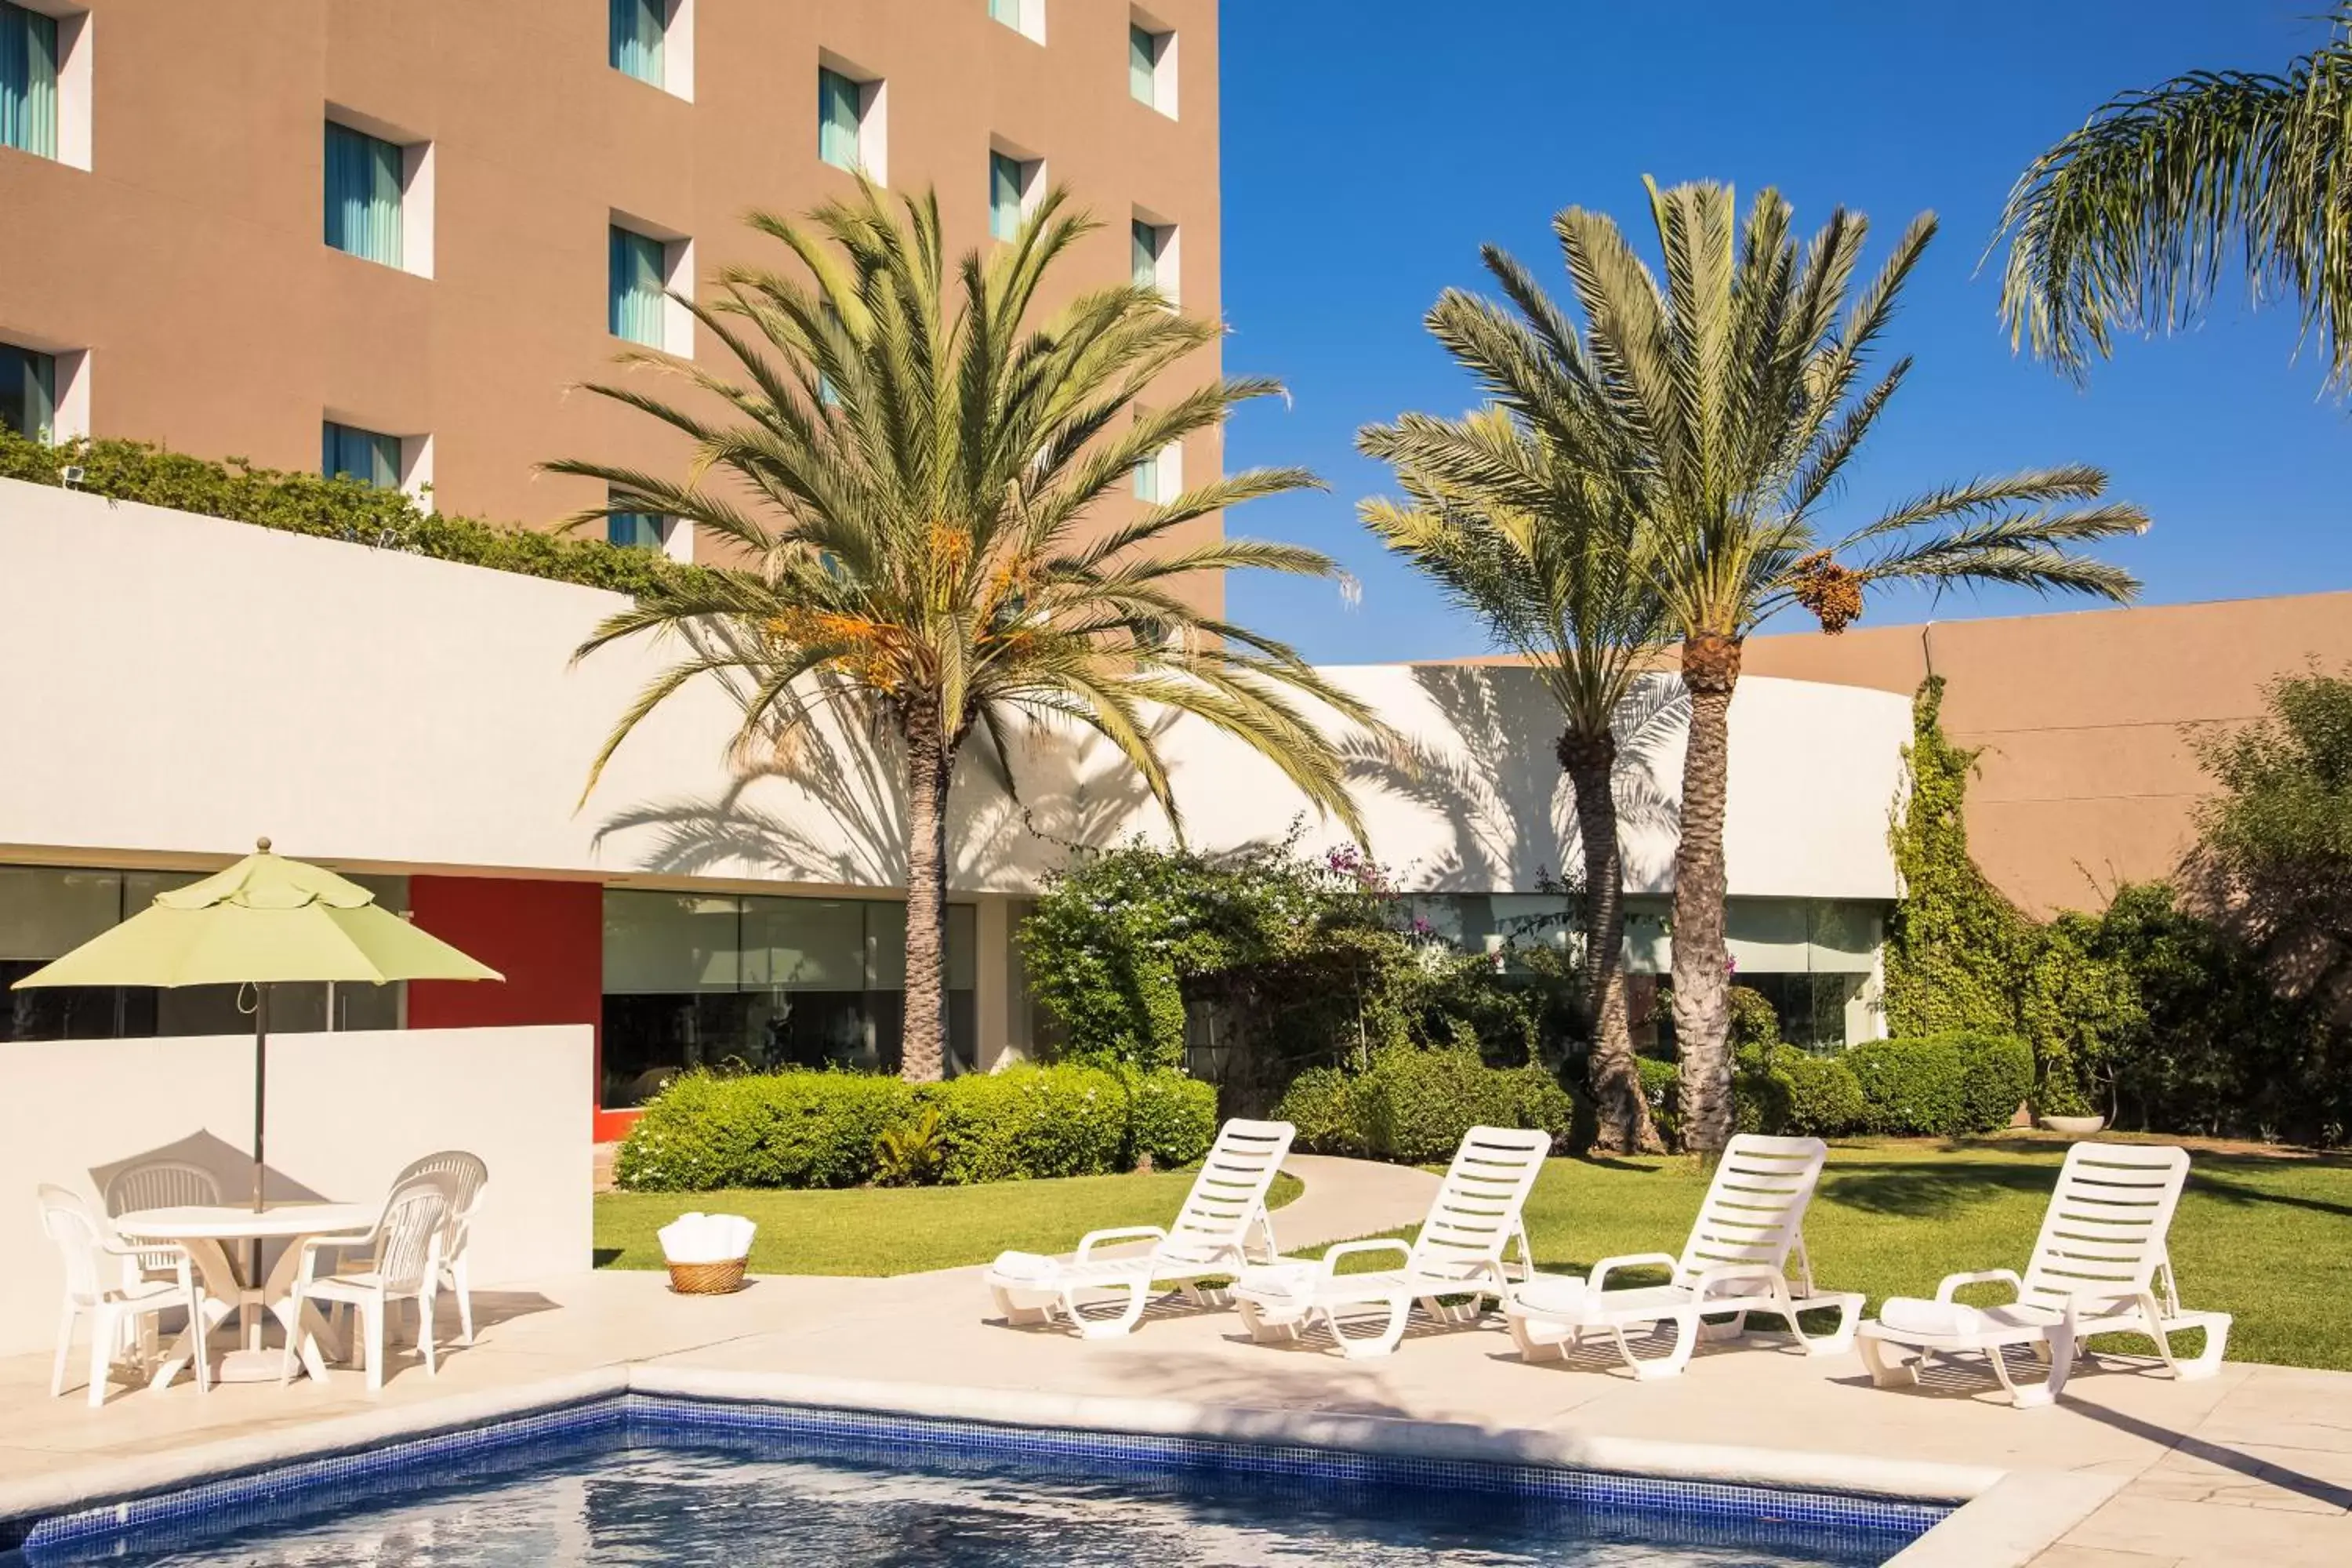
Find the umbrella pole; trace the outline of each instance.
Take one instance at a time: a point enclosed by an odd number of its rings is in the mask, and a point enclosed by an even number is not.
[[[253,1137],[253,1211],[257,1214],[263,1210],[265,1200],[265,1151],[267,1049],[270,985],[264,983],[256,985],[255,1083]],[[261,1242],[257,1237],[248,1242],[247,1284],[257,1288],[261,1282]]]

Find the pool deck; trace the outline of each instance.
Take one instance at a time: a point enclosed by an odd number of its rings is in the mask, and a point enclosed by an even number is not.
[[[1325,1349],[1253,1345],[1231,1311],[1157,1310],[1126,1340],[1092,1341],[994,1322],[975,1269],[880,1279],[766,1277],[730,1299],[677,1299],[657,1275],[611,1271],[478,1294],[479,1343],[450,1351],[436,1379],[405,1349],[383,1393],[371,1398],[354,1372],[327,1382],[116,1392],[102,1410],[47,1394],[47,1356],[0,1358],[0,1511],[156,1482],[194,1463],[245,1462],[415,1426],[479,1419],[517,1404],[628,1385],[807,1397],[837,1387],[846,1402],[982,1415],[993,1408],[1128,1410],[1209,1409],[1231,1430],[1294,1430],[1312,1419],[1366,1417],[1372,1431],[1426,1422],[1539,1436],[1550,1452],[1607,1465],[1663,1445],[1706,1445],[1699,1467],[1887,1488],[1911,1467],[1956,1467],[1954,1477],[2005,1472],[1997,1490],[1903,1556],[1904,1568],[2032,1563],[2039,1568],[2209,1568],[2254,1562],[2287,1568],[2352,1563],[2352,1374],[2229,1363],[2215,1379],[2183,1385],[2116,1360],[2080,1372],[2058,1407],[2018,1412],[1997,1399],[1990,1379],[1957,1368],[1913,1392],[1874,1390],[1853,1354],[1810,1358],[1787,1348],[1705,1347],[1682,1379],[1643,1384],[1599,1357],[1562,1365],[1523,1365],[1499,1328],[1416,1330],[1390,1359],[1349,1362]]]

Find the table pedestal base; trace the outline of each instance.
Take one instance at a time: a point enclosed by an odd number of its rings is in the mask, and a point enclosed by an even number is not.
[[[273,1383],[280,1381],[284,1374],[286,1355],[282,1349],[240,1349],[219,1354],[213,1360],[211,1369],[215,1382],[228,1384]]]

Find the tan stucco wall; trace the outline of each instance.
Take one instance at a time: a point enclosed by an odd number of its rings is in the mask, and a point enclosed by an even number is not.
[[[2001,889],[2033,912],[2100,906],[2118,883],[2167,874],[2193,838],[2192,811],[2208,788],[2186,732],[2192,726],[2242,721],[2261,712],[2263,684],[2314,663],[2333,672],[2352,664],[2352,592],[1851,629],[1836,638],[1814,633],[1754,637],[1746,647],[1747,673],[1912,692],[1931,668],[1947,680],[1943,723],[1955,742],[1984,751],[1967,811],[1972,847],[1979,864]]]
[[[852,177],[817,159],[816,80],[822,51],[887,81],[887,173],[895,193],[937,186],[953,250],[983,241],[991,136],[1034,153],[1105,224],[1084,242],[1069,286],[1128,276],[1130,214],[1139,205],[1179,225],[1184,306],[1213,318],[1220,311],[1215,0],[1155,0],[1149,9],[1180,37],[1181,117],[1172,120],[1129,96],[1126,5],[1050,0],[1043,45],[990,18],[984,0],[697,0],[691,102],[609,68],[606,6],[580,0],[92,0],[92,167],[0,152],[0,226],[12,238],[0,276],[0,339],[90,351],[90,429],[300,471],[317,467],[322,415],[392,434],[432,433],[435,498],[440,509],[538,525],[604,499],[594,482],[535,475],[538,462],[583,454],[630,466],[676,468],[682,439],[645,416],[566,389],[608,372],[606,226],[615,209],[694,239],[699,277],[734,262],[782,265],[782,247],[751,236],[739,220],[753,205],[793,213],[855,190]],[[434,276],[425,279],[333,251],[321,243],[322,122],[331,106],[434,145]],[[1215,473],[1221,456],[1212,437],[1187,448],[1187,476]],[[1171,395],[1217,371],[1213,349],[1174,374]],[[723,352],[705,334],[697,358],[717,365]]]

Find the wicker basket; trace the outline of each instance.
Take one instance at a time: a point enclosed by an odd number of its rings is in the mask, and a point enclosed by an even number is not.
[[[679,1294],[695,1295],[722,1295],[736,1292],[744,1287],[747,1258],[703,1263],[671,1263],[667,1264],[673,1291]]]

